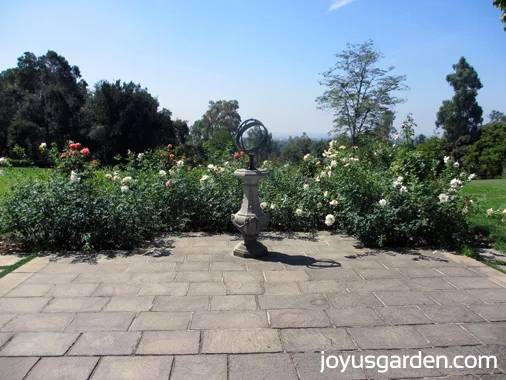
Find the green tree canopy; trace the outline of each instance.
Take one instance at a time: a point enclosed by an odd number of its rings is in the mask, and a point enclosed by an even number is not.
[[[408,88],[402,83],[406,80],[405,76],[391,75],[395,67],[380,68],[378,64],[383,55],[375,49],[372,39],[360,44],[347,44],[347,48],[342,53],[336,54],[337,61],[335,65],[327,71],[322,74],[323,80],[319,83],[327,88],[323,95],[316,99],[319,109],[327,110],[333,112],[336,134],[346,130],[351,137],[354,145],[358,145],[360,136],[363,132],[374,130],[380,125],[385,125],[384,114],[393,111],[394,106],[404,101],[393,94]]]
[[[115,154],[126,155],[128,150],[136,152],[141,152],[147,149],[170,143],[176,143],[178,139],[171,118],[171,112],[166,109],[158,110],[159,103],[146,89],[132,82],[126,83],[118,80],[114,82],[101,81],[96,84],[94,90],[89,96],[87,103],[83,110],[83,117],[86,128],[86,135],[91,147],[94,151],[99,152],[102,159],[105,163],[111,163]]]
[[[446,80],[454,89],[455,94],[451,100],[445,100],[437,113],[436,127],[444,129],[444,135],[448,141],[452,144],[460,145],[458,139],[463,139],[472,143],[478,138],[479,134],[478,128],[482,121],[483,110],[478,104],[476,98],[479,90],[483,87],[476,70],[466,61],[465,57],[461,57],[458,63],[453,65],[455,72],[447,75]]]
[[[0,72],[0,152],[19,144],[29,152],[36,153],[38,143],[51,140],[60,144],[71,137],[79,134],[79,113],[86,99],[87,84],[82,78],[78,66],[71,66],[65,58],[53,51],[49,51],[44,55],[37,57],[32,53],[28,52],[18,58],[17,67]]]
[[[495,110],[493,110],[489,115],[489,123],[499,122],[500,121],[504,120],[506,116],[502,112]]]
[[[423,134],[419,134],[413,139],[414,141],[414,145],[417,146],[426,142],[427,141],[427,137]]]
[[[465,163],[471,170],[475,171],[482,177],[492,177],[501,176],[506,166],[506,122],[495,122],[487,125],[483,128],[481,138],[476,142],[470,148],[466,157]]]
[[[229,101],[223,100],[215,102],[210,100],[208,109],[201,119],[195,122],[191,128],[190,133],[194,142],[196,143],[202,140],[210,139],[215,131],[219,129],[223,129],[228,132],[231,137],[234,134],[241,122],[241,118],[238,112],[239,104],[237,100],[231,100]]]
[[[290,135],[286,144],[281,151],[281,160],[285,162],[299,163],[303,158],[305,154],[311,153],[312,141],[310,137],[304,132],[300,137],[297,136],[293,138]]]

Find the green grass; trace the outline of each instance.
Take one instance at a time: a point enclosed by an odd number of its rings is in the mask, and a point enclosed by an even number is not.
[[[506,222],[502,223],[495,219],[490,218],[486,213],[486,209],[493,208],[494,210],[502,210],[506,208],[506,179],[496,179],[492,180],[477,180],[472,182],[466,186],[464,191],[466,195],[470,197],[479,208],[480,212],[477,214],[470,214],[471,221],[476,228],[495,242],[495,248],[502,252],[506,253]]]
[[[45,169],[36,168],[16,167],[6,167],[0,166],[0,170],[2,170],[3,174],[0,178],[0,195],[6,193],[9,189],[11,184],[15,182],[17,177],[34,177],[42,170],[47,170]]]
[[[2,269],[0,269],[0,278],[4,277],[5,276],[23,265],[30,261],[37,256],[37,253],[35,252],[25,258],[10,266],[6,267],[2,267]]]

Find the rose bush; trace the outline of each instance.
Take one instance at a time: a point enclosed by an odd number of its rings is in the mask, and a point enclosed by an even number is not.
[[[103,167],[91,158],[94,153],[72,141],[62,153],[53,145],[49,151],[55,163],[54,168],[35,179],[23,179],[0,202],[0,228],[4,231],[17,232],[30,242],[43,248],[127,248],[134,247],[157,231],[235,231],[229,217],[240,208],[242,196],[241,182],[233,174],[236,169],[246,167],[248,158],[242,153],[235,153],[228,162],[216,162],[189,168],[187,158],[181,155],[177,147],[170,146],[138,154],[130,153],[114,167]],[[471,237],[467,214],[475,211],[471,201],[462,195],[462,187],[473,178],[448,157],[440,160],[414,149],[412,141],[413,121],[408,118],[394,144],[382,140],[365,148],[337,146],[333,141],[322,157],[305,156],[300,165],[281,165],[266,161],[259,165],[269,170],[270,175],[260,182],[259,196],[263,211],[272,218],[268,229],[280,231],[307,231],[330,230],[354,236],[368,246],[405,245],[433,245],[456,246],[465,244]]]

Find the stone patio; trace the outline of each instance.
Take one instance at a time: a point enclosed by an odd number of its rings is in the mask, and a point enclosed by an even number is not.
[[[115,252],[104,255],[79,254],[38,257],[0,280],[0,379],[94,379],[207,379],[354,379],[377,378],[413,378],[463,376],[467,379],[506,379],[506,275],[468,258],[438,251],[375,251],[359,248],[353,239],[322,233],[313,241],[305,235],[264,235],[263,243],[269,247],[270,255],[262,260],[237,258],[230,254],[239,237],[233,235],[206,236],[199,234],[160,237],[151,248],[137,250],[134,254]],[[339,368],[320,373],[321,351],[331,354],[408,355],[420,352],[424,355],[498,355],[499,369],[392,369],[385,374],[374,369],[349,369],[342,374]]]

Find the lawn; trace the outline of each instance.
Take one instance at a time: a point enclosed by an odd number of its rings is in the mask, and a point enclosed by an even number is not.
[[[501,223],[488,217],[485,210],[492,208],[495,210],[502,210],[506,208],[506,179],[496,179],[492,180],[475,180],[465,187],[465,194],[471,197],[476,204],[479,205],[482,212],[476,215],[471,216],[472,223],[480,230],[487,233],[489,237],[496,241],[496,248],[501,251],[506,253],[506,223]]]
[[[17,177],[32,177],[36,176],[37,172],[47,169],[34,168],[28,167],[30,168],[20,167],[0,167],[4,175],[0,175],[0,195],[8,191],[10,184],[15,183]]]

